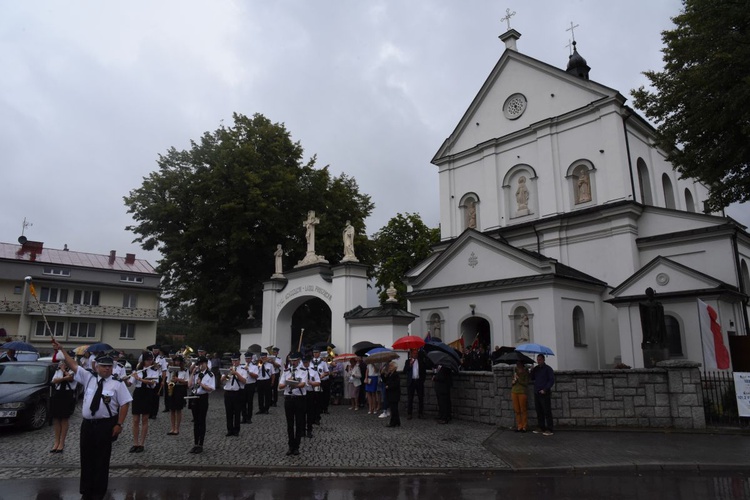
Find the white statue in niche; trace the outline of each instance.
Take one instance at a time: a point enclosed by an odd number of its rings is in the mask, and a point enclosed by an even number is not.
[[[578,188],[578,198],[576,203],[583,203],[591,201],[590,179],[587,171],[583,171],[580,175],[577,182]]]
[[[529,328],[529,319],[528,315],[524,313],[521,317],[519,321],[518,331],[516,341],[518,344],[522,343],[526,343],[530,341]]]
[[[528,188],[526,186],[526,177],[521,175],[518,179],[518,184],[517,189],[515,194],[517,203],[517,215],[526,215],[529,213],[528,206],[530,195]]]

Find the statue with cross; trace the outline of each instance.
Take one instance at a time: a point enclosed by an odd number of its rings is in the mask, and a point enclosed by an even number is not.
[[[302,223],[306,230],[305,237],[307,241],[307,248],[305,257],[300,261],[298,263],[295,267],[300,267],[315,264],[329,262],[322,256],[315,255],[315,226],[320,223],[320,219],[315,216],[315,211],[308,211],[307,219]]]

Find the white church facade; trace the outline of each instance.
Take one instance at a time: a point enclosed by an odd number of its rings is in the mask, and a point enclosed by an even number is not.
[[[645,299],[645,288],[652,287],[664,309],[671,358],[704,362],[696,299],[702,300],[717,310],[726,345],[731,336],[747,336],[747,294],[750,287],[750,237],[743,226],[722,214],[702,212],[708,189],[696,180],[680,179],[661,151],[653,147],[653,127],[631,109],[618,91],[589,80],[586,62],[575,49],[565,70],[522,54],[515,48],[519,33],[512,29],[502,36],[506,49],[458,124],[431,160],[439,172],[441,239],[433,254],[407,274],[409,310],[420,317],[411,327],[415,335],[429,331],[449,343],[462,335],[468,346],[477,336],[483,344],[512,346],[529,341],[547,345],[557,354],[549,363],[557,369],[600,369],[621,363],[643,368],[642,337],[638,304]]]

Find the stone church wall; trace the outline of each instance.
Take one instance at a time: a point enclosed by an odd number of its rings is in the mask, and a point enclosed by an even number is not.
[[[557,427],[610,427],[702,429],[706,428],[699,363],[678,361],[666,361],[660,363],[658,368],[591,371],[557,371],[552,396],[553,416]],[[512,367],[495,367],[494,372],[463,372],[454,376],[452,394],[453,418],[509,428],[514,426],[514,415],[510,394]],[[425,414],[429,419],[437,416],[437,405],[432,382],[428,379],[425,385]],[[535,428],[536,417],[531,389],[529,395],[529,430]],[[406,416],[406,383],[404,379],[401,406],[401,415]],[[415,400],[413,414],[418,414]]]

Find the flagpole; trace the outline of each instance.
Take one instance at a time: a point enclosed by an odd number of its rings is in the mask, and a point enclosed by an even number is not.
[[[45,314],[42,306],[36,294],[36,292],[32,282],[32,276],[26,276],[25,280],[28,285],[30,293],[35,300],[38,306],[44,322],[46,329],[50,334],[51,338],[54,338],[54,334],[52,331]]]
[[[297,352],[300,352],[301,350],[301,346],[303,338],[304,332],[304,328],[302,328],[301,331],[299,340],[298,344],[298,348]]]

